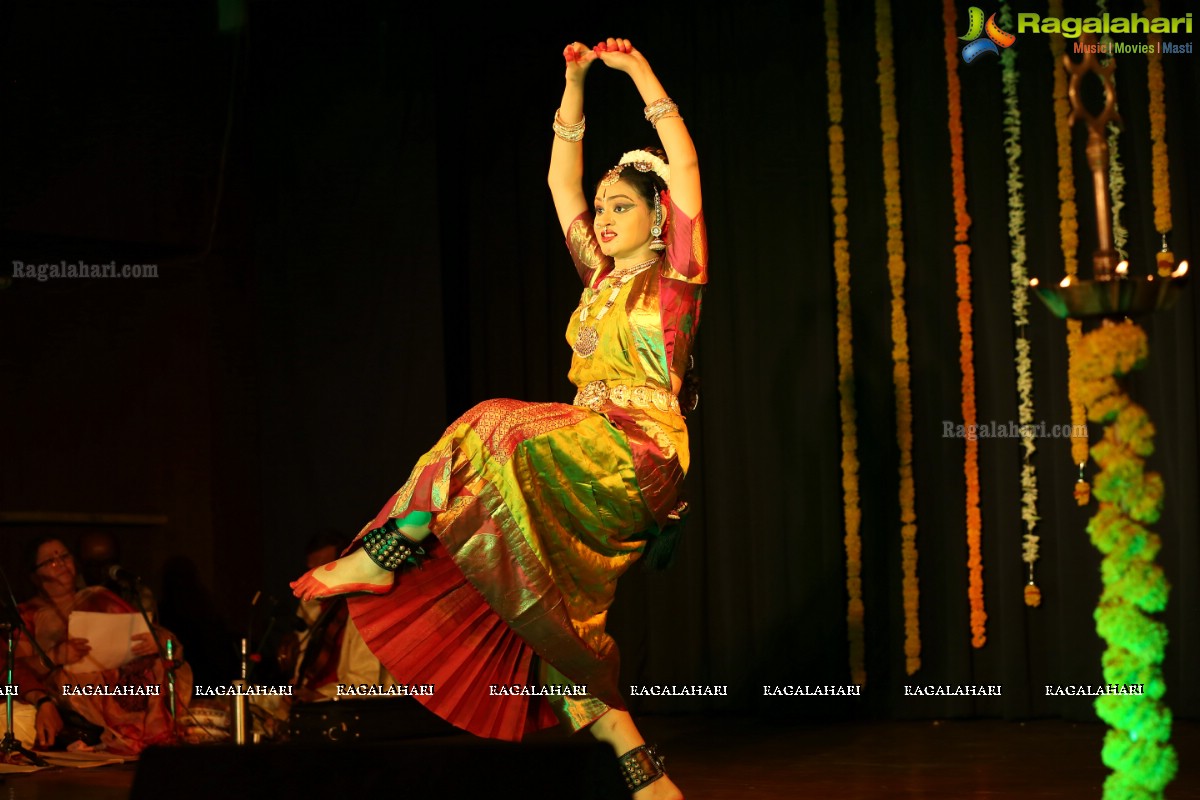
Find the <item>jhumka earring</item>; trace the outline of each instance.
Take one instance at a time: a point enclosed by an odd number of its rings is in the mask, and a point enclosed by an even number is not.
[[[663,213],[659,193],[656,188],[654,195],[654,200],[655,222],[651,229],[652,236],[654,237],[649,246],[652,251],[661,251],[666,249],[666,242],[661,238],[663,230],[662,226],[663,220]]]

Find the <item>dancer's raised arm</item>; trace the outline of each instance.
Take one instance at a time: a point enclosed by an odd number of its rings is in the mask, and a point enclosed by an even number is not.
[[[606,66],[628,74],[632,79],[646,106],[647,117],[654,123],[671,168],[671,197],[677,208],[691,218],[698,216],[702,207],[701,189],[696,149],[684,121],[643,55],[631,45],[629,39],[609,39],[596,46],[595,52]]]
[[[583,191],[582,184],[583,169],[582,140],[584,129],[583,100],[583,85],[587,70],[597,56],[595,51],[577,42],[564,48],[563,55],[566,65],[563,97],[554,122],[555,137],[553,142],[548,181],[559,220],[565,235],[569,226],[576,217],[590,208],[590,201]]]

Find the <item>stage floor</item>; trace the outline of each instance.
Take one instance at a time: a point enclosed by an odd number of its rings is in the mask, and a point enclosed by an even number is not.
[[[1101,786],[1107,772],[1098,758],[1104,729],[1100,724],[1075,724],[1057,721],[1018,723],[990,721],[844,723],[793,725],[782,722],[723,717],[643,717],[643,730],[667,757],[669,771],[690,800],[724,800],[814,798],[821,800],[887,800],[907,798],[964,799],[969,798],[1065,798],[1069,800],[1101,797]],[[0,784],[2,800],[127,800],[136,770],[133,764],[82,770],[56,769],[28,775],[3,775]],[[1200,797],[1200,723],[1176,722],[1173,742],[1180,757],[1181,771],[1166,793],[1173,800]],[[398,770],[396,797],[404,797],[402,774],[421,765],[408,763]],[[530,783],[516,789],[524,797],[553,796],[533,794]],[[176,797],[176,787],[166,786],[155,796]],[[555,730],[538,736],[560,736]]]

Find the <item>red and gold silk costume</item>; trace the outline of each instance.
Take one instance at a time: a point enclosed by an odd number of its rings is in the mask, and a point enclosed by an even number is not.
[[[685,374],[696,330],[708,267],[703,215],[692,221],[671,205],[666,256],[632,277],[611,279],[613,264],[596,243],[590,213],[581,214],[568,229],[567,243],[586,289],[566,331],[569,343],[577,343],[581,326],[596,327],[596,349],[585,357],[577,349],[568,378],[581,390],[574,405],[497,400],[480,403],[452,424],[362,533],[418,512],[432,513],[430,528],[437,541],[422,568],[399,571],[394,589],[386,595],[351,597],[350,611],[364,639],[399,684],[434,684],[434,694],[417,697],[432,712],[476,735],[512,740],[555,723],[556,717],[575,730],[592,722],[609,707],[624,708],[618,686],[619,656],[604,624],[618,578],[642,555],[648,532],[667,522],[689,462],[687,428],[672,394],[672,377]],[[586,686],[588,696],[573,698],[494,694],[493,686]]]

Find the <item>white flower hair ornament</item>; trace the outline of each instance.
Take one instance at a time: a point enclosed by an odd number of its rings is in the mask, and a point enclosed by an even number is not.
[[[669,188],[670,182],[670,167],[662,159],[647,151],[641,149],[627,152],[622,155],[617,165],[610,170],[601,181],[600,185],[606,186],[614,184],[620,179],[621,171],[626,166],[632,166],[640,172],[655,172]]]

